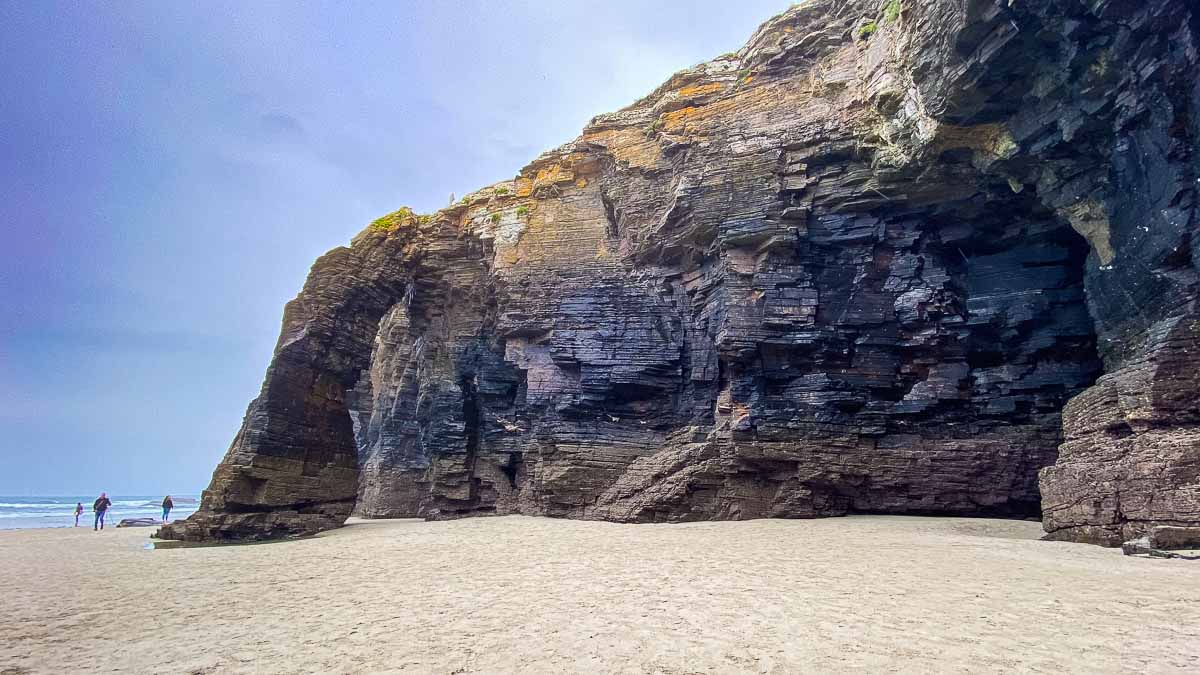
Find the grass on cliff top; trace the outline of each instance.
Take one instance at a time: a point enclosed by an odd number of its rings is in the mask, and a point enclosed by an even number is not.
[[[389,232],[394,232],[402,226],[408,225],[414,223],[429,223],[432,219],[432,215],[418,215],[411,208],[404,206],[391,213],[372,221],[369,227],[374,231]]]

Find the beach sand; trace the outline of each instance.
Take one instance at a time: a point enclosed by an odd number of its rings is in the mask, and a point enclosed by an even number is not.
[[[848,669],[895,672],[1200,672],[1200,563],[1129,558],[1114,550],[1078,544],[1040,542],[1037,522],[860,516],[808,521],[767,520],[673,525],[628,525],[518,517],[468,519],[454,522],[362,521],[308,540],[246,546],[143,550],[151,529],[1,531],[0,541],[0,673],[51,672],[277,673],[306,672],[584,672],[588,673],[839,672]]]

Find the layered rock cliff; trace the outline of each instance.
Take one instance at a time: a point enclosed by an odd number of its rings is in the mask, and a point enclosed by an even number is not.
[[[811,0],[767,21],[741,50],[679,73],[647,97],[620,111],[595,118],[579,138],[536,159],[519,174],[426,217],[401,209],[317,261],[300,296],[288,305],[274,361],[196,515],[161,531],[169,538],[239,540],[309,533],[340,525],[355,507],[367,518],[517,513],[639,522],[840,515],[855,512],[1044,516],[1047,532],[1058,538],[1114,544],[1155,524],[1200,525],[1200,325],[1196,305],[1200,15],[1183,0],[901,0],[897,2]]]

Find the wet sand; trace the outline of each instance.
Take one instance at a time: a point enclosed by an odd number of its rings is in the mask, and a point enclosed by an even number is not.
[[[1040,542],[1040,524],[1021,521],[862,516],[810,521],[769,520],[675,525],[626,525],[516,517],[470,519],[455,522],[361,521],[311,539],[265,545],[143,550],[152,529],[0,531],[0,673],[44,672],[235,673],[379,672],[781,673],[862,670],[873,672],[1200,672],[1200,564],[1191,561],[1126,558],[1117,551],[1087,545]]]

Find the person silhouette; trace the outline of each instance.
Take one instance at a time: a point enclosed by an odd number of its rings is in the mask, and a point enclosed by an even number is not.
[[[105,493],[102,492],[99,498],[93,503],[93,509],[95,513],[94,530],[100,530],[104,529],[104,524],[106,512],[109,507],[112,503]]]
[[[173,502],[169,494],[164,499],[162,503],[162,521],[166,523],[170,512],[173,507]]]
[[[77,502],[77,505],[74,512],[75,522],[74,526],[77,527],[79,526],[79,519],[82,514],[84,510],[81,502]]]

